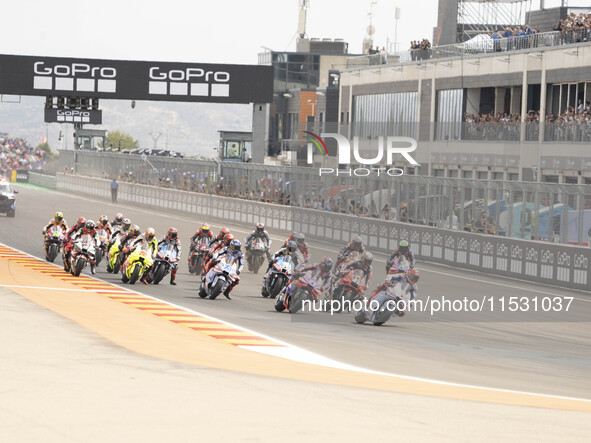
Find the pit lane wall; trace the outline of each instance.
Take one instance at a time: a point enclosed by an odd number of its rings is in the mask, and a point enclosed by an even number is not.
[[[412,249],[419,259],[482,272],[487,274],[504,276],[579,290],[591,291],[591,273],[588,268],[591,261],[591,248],[519,239],[444,229],[406,223],[393,222],[328,212],[183,191],[129,183],[120,183],[118,194],[118,203],[131,203],[167,210],[180,211],[198,215],[197,224],[212,218],[253,225],[261,222],[274,229],[302,232],[311,238],[343,244],[359,233],[371,251],[389,252],[395,249],[399,241],[404,239],[409,241]],[[57,174],[57,189],[110,200],[111,195],[109,180],[81,176]]]

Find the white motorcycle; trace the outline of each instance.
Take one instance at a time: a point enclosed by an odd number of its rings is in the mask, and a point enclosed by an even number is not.
[[[231,258],[224,257],[205,275],[205,281],[201,283],[199,290],[199,296],[202,298],[208,298],[213,300],[219,296],[225,288],[239,278],[237,271],[238,263],[234,262]]]

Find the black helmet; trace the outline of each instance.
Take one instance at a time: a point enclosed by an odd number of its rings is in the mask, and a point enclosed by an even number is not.
[[[292,254],[296,252],[297,250],[297,244],[293,241],[289,241],[287,244],[286,248],[288,252],[288,253]]]
[[[133,225],[130,229],[129,234],[133,236],[139,236],[140,234],[140,227],[137,225]]]
[[[333,261],[331,258],[325,257],[321,259],[320,265],[321,269],[325,272],[328,272],[332,269],[333,265]]]
[[[95,222],[92,220],[87,220],[86,224],[86,228],[87,230],[91,230],[95,229]]]

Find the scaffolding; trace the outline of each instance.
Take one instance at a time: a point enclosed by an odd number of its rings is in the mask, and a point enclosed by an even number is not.
[[[526,13],[531,10],[531,0],[458,0],[458,15],[457,13],[458,36],[457,41],[462,42],[466,41],[480,34],[496,32],[508,26],[512,28],[523,25],[526,17]]]

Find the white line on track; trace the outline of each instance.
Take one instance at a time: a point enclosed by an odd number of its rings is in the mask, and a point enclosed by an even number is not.
[[[465,384],[438,380],[376,371],[339,362],[272,337],[211,316],[137,291],[132,291],[116,284],[109,283],[127,293],[135,293],[196,315],[202,316],[238,329],[248,333],[254,334],[285,346],[285,348],[272,349],[262,346],[238,346],[239,348],[286,359],[293,361],[361,373],[377,375],[444,386],[448,386],[493,392],[499,392],[544,398],[548,398],[591,403],[591,399],[587,399],[521,391]],[[35,259],[42,260],[30,254],[0,243],[2,245],[13,249]],[[90,276],[94,280],[104,282],[96,277]]]

